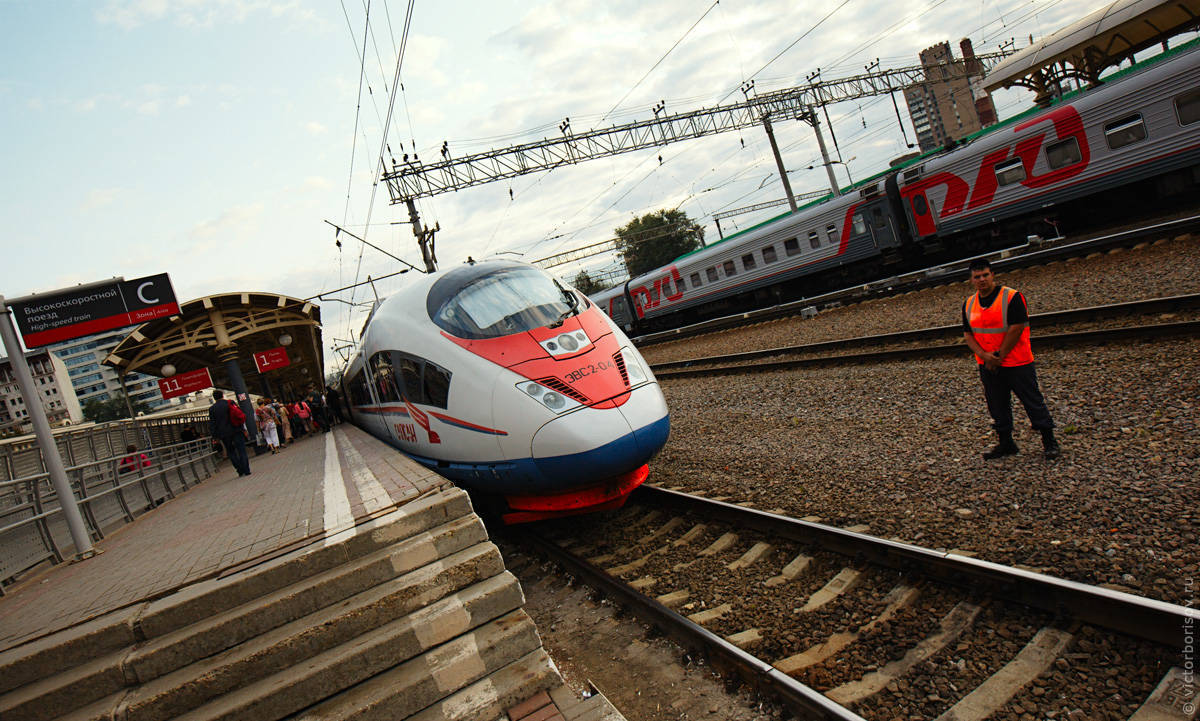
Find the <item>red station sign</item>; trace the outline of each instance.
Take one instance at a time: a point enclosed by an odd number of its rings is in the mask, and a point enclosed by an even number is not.
[[[260,373],[289,366],[290,360],[287,355],[285,347],[281,346],[269,350],[253,354],[253,358]]]
[[[197,370],[179,374],[168,378],[159,379],[158,384],[163,398],[167,399],[184,395],[197,391],[212,387],[213,383],[208,368],[202,368]]]

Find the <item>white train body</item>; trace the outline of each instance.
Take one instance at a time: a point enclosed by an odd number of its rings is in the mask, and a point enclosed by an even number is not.
[[[670,418],[663,395],[647,364],[620,329],[586,297],[533,266],[509,261],[487,261],[426,275],[377,305],[362,339],[362,351],[351,363],[343,376],[343,389],[355,423],[464,487],[506,499],[509,522],[616,507],[648,476],[648,462],[666,442]]]

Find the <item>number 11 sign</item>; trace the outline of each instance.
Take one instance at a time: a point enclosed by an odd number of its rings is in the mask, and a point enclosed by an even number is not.
[[[184,395],[213,386],[212,380],[208,368],[202,368],[197,370],[179,374],[168,378],[159,379],[158,384],[163,398],[167,399]]]

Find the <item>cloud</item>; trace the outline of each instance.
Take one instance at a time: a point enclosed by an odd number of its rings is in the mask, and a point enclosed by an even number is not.
[[[137,112],[142,115],[158,115],[160,108],[160,101],[156,100],[152,100],[141,103],[137,107]]]
[[[322,124],[315,121],[310,121],[305,124],[305,130],[310,134],[316,136],[325,133],[328,129]]]
[[[304,179],[303,188],[306,190],[325,190],[333,187],[332,183],[324,177],[316,176],[311,176]]]
[[[221,24],[244,24],[253,14],[264,13],[275,19],[286,19],[309,23],[317,21],[319,16],[310,9],[302,6],[298,0],[109,0],[95,12],[95,19],[102,24],[115,25],[126,30],[132,30],[147,24],[168,21],[178,26],[208,29]]]
[[[175,103],[175,107],[180,108],[186,107],[191,105],[192,101],[190,96],[186,94],[182,94],[177,97]]]
[[[126,190],[118,187],[112,188],[104,188],[89,190],[79,208],[80,212],[88,212],[100,209],[113,204]]]

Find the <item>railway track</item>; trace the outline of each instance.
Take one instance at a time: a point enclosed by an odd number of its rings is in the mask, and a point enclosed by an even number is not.
[[[956,324],[915,330],[790,346],[653,364],[650,369],[660,379],[751,373],[807,367],[961,355],[968,353],[963,344],[961,326]],[[1039,348],[1054,348],[1114,342],[1128,342],[1157,338],[1200,334],[1200,320],[1128,325],[1114,325],[1077,331],[1067,330],[1073,326],[1100,323],[1115,320],[1119,323],[1164,314],[1191,313],[1200,308],[1200,294],[1184,295],[1036,314],[1031,317],[1031,326],[1038,330],[1034,343]]]
[[[968,277],[967,266],[973,257],[954,261],[774,306],[716,318],[673,329],[641,335],[632,339],[640,347],[687,338],[765,321],[794,316],[872,299],[887,297],[963,280]],[[1200,230],[1200,214],[1159,222],[1152,222],[1138,227],[1074,241],[1057,239],[1036,244],[1027,243],[986,253],[980,256],[988,258],[997,272],[1006,272],[1136,245],[1156,238]]]
[[[1127,718],[1138,721],[1194,718],[1197,686],[1182,669],[1190,610],[1181,606],[977,560],[968,556],[871,537],[860,528],[841,529],[660,488],[644,487],[623,512],[513,530],[514,539],[550,557],[566,571],[724,671],[779,700],[800,718],[843,719],[918,717],[957,720],[999,718]]]

